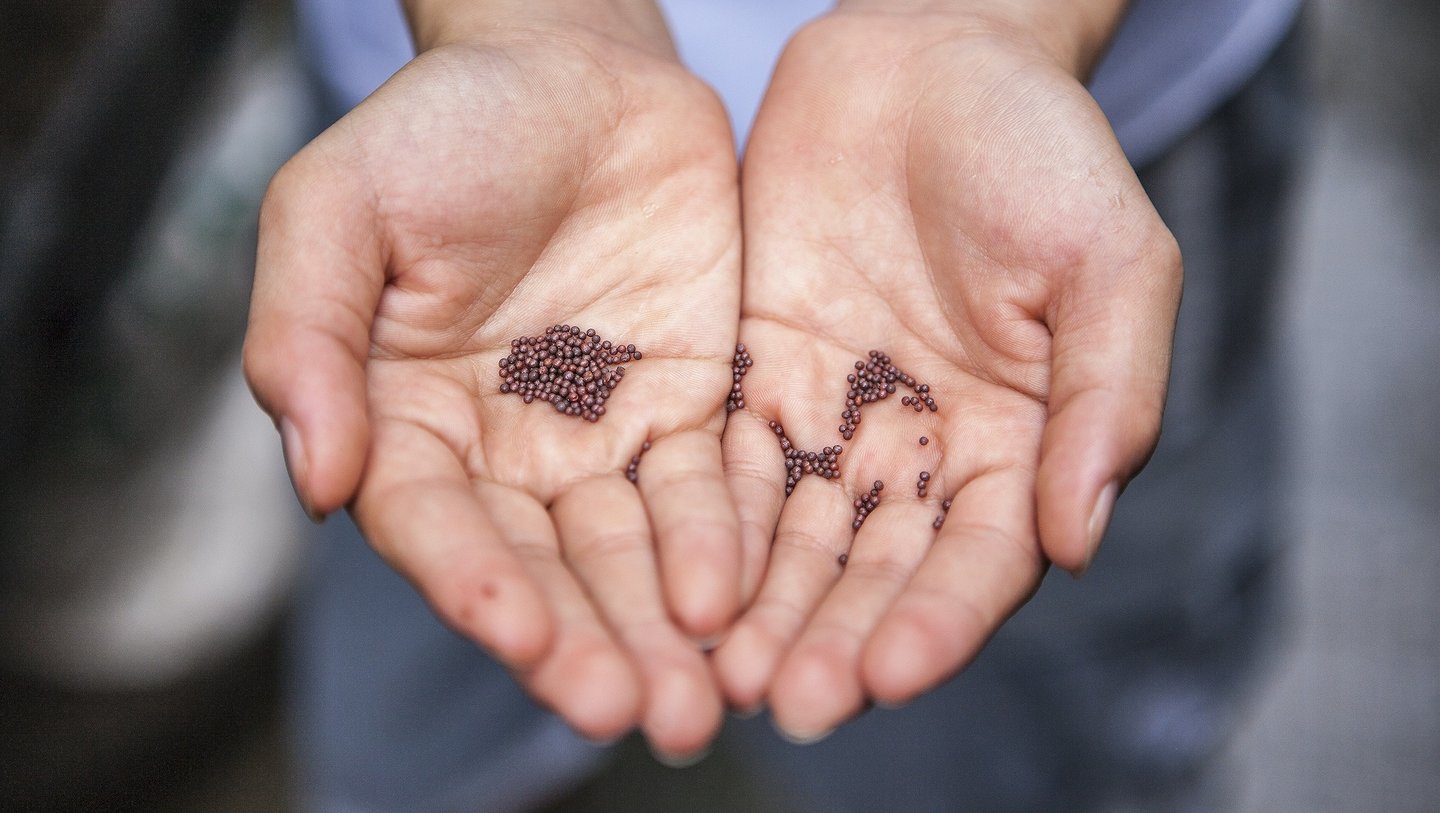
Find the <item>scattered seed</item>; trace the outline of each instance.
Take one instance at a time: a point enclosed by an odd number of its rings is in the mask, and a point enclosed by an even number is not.
[[[868,515],[873,512],[880,502],[880,494],[884,485],[882,481],[876,480],[867,494],[862,495],[854,500],[854,506],[856,513],[852,525],[852,530],[859,530]]]
[[[928,445],[929,441],[928,437],[922,435],[919,439],[919,444],[922,446]]]
[[[932,525],[934,529],[939,530],[943,525],[944,517],[945,516],[941,515],[936,517]]]
[[[841,436],[846,440],[852,439],[861,421],[861,406],[884,399],[897,392],[897,383],[913,389],[917,395],[902,396],[901,403],[919,412],[928,406],[933,412],[937,408],[929,394],[929,384],[917,384],[914,378],[898,368],[887,354],[878,350],[870,350],[867,359],[854,362],[855,373],[847,374],[846,381],[850,386],[847,392],[845,407],[841,414],[843,422],[838,426]],[[922,439],[922,445],[928,443],[928,439]]]
[[[633,344],[619,345],[605,340],[593,329],[586,330],[570,325],[553,325],[540,336],[515,338],[511,343],[511,353],[499,361],[501,376],[500,392],[518,394],[527,405],[538,399],[553,405],[557,412],[595,422],[605,414],[604,404],[624,377],[625,369],[621,364],[640,359],[642,355]]]
[[[732,364],[732,387],[728,396],[726,406],[727,413],[744,408],[745,404],[741,381],[753,364],[753,360],[744,344],[739,342],[736,346]]]
[[[768,425],[778,438],[785,457],[785,464],[787,473],[785,491],[788,497],[802,477],[808,474],[816,474],[827,479],[839,478],[838,459],[844,448],[839,445],[825,447],[819,452],[801,450],[793,444],[785,434],[783,426],[772,420]]]
[[[843,567],[848,563],[848,553],[841,553],[837,558],[838,564]]]
[[[643,454],[651,449],[652,444],[648,440],[642,443],[640,452],[631,458],[626,470],[626,476],[629,481],[633,483],[638,482],[638,470]]]

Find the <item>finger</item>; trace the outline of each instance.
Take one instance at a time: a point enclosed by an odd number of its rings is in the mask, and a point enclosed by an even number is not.
[[[607,629],[563,560],[550,516],[540,504],[526,493],[484,482],[474,489],[485,513],[492,518],[502,538],[518,556],[543,593],[555,622],[554,642],[548,651],[537,663],[516,671],[517,680],[538,700],[548,706],[584,736],[596,741],[614,740],[638,723],[642,699],[640,679],[622,648]]]
[[[813,477],[802,479],[788,500],[780,518],[767,571],[757,597],[711,657],[727,700],[733,707],[748,710],[760,706],[780,661],[815,609],[840,576],[839,555],[849,549],[854,532],[851,526],[855,510],[842,487],[837,483]]]
[[[1063,298],[1051,320],[1054,360],[1048,419],[1043,437],[1037,486],[1038,526],[1044,550],[1052,562],[1078,576],[1087,568],[1098,547],[1120,488],[1145,465],[1158,440],[1168,378],[1174,323],[1180,295],[1180,257],[1167,231],[1139,258],[1108,279],[1087,273],[1085,292]]]
[[[368,444],[365,392],[365,371],[371,323],[384,282],[384,261],[366,200],[344,178],[302,153],[274,177],[262,207],[255,279],[244,351],[245,373],[257,400],[281,428],[287,461],[296,492],[307,511],[316,520],[348,503],[359,482]]]
[[[719,442],[710,432],[685,431],[657,440],[645,455],[637,483],[655,534],[663,591],[671,614],[686,633],[701,640],[721,632],[733,619],[740,602],[740,568],[739,521],[724,480]]]
[[[453,628],[491,651],[501,661],[520,668],[536,663],[549,650],[554,630],[545,599],[522,563],[505,544],[470,489],[465,473],[449,448],[437,437],[413,424],[392,420],[376,422],[371,461],[353,507],[355,519],[377,552],[419,589],[439,617]]]
[[[649,523],[636,490],[619,474],[583,479],[558,495],[551,508],[559,534],[564,557],[610,628],[628,651],[642,677],[645,693],[642,727],[653,749],[669,758],[681,759],[706,747],[717,731],[723,715],[718,693],[702,653],[671,623],[662,599]]]
[[[969,662],[993,633],[1037,588],[1045,564],[1034,535],[1033,475],[1016,467],[984,473],[964,486],[955,497],[935,543],[893,605],[885,613],[861,651],[860,676],[868,694],[882,703],[901,704],[939,684]]]
[[[722,441],[726,485],[733,496],[740,528],[741,551],[740,584],[742,606],[747,605],[759,589],[785,499],[784,489],[785,477],[784,456],[768,423],[757,414],[742,410],[729,415]]]
[[[938,505],[912,498],[885,501],[868,517],[856,535],[839,581],[829,592],[778,669],[768,697],[776,726],[794,741],[813,741],[826,735],[840,723],[862,711],[868,699],[860,679],[860,656],[864,643],[904,587],[936,539],[933,520],[939,510]]]

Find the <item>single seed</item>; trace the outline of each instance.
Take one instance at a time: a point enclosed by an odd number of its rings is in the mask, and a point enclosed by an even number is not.
[[[837,559],[838,564],[843,567],[848,563],[848,553],[840,553]]]
[[[919,439],[919,444],[922,446],[928,445],[929,441],[928,437],[922,435]]]

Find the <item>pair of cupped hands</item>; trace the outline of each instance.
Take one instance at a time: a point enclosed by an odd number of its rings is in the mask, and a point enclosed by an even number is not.
[[[730,709],[769,707],[780,730],[799,741],[820,737],[875,702],[900,705],[955,674],[1034,590],[1051,562],[1078,575],[1092,559],[1119,489],[1144,464],[1158,437],[1180,281],[1180,257],[1100,112],[1080,81],[1109,28],[1042,26],[1013,2],[986,14],[894,10],[899,4],[848,3],[801,30],[782,55],[740,168],[725,112],[710,90],[680,65],[658,14],[615,1],[585,6],[586,19],[502,16],[525,3],[496,3],[468,18],[425,19],[421,2],[409,7],[421,55],[278,172],[262,209],[258,267],[244,362],[255,395],[279,425],[295,489],[314,518],[347,506],[377,552],[416,586],[440,618],[501,660],[530,694],[587,737],[605,741],[638,725],[659,755],[680,760],[705,749]],[[643,349],[595,424],[499,392],[499,362],[512,341],[564,322]],[[840,478],[805,477],[787,499],[783,455],[771,419],[805,450],[837,444],[852,365],[876,347],[930,389],[940,409],[917,414],[893,400],[871,405],[840,459]],[[755,360],[744,382],[745,409],[725,412],[737,339]],[[855,531],[854,499],[884,480],[880,507]],[[645,440],[652,443],[632,485],[624,471]],[[920,470],[931,472],[925,499],[914,488]]]

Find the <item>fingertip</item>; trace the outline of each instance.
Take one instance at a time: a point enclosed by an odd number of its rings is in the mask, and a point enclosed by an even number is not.
[[[493,590],[492,600],[496,603],[495,619],[487,633],[498,658],[507,663],[523,668],[536,664],[550,652],[556,636],[555,623],[544,599],[535,587],[527,582],[515,580],[507,585],[496,581],[483,584],[481,590]]]
[[[723,725],[723,709],[714,685],[703,670],[697,673],[675,669],[657,674],[650,682],[642,726],[650,750],[669,765],[698,761]]]
[[[316,373],[314,382],[305,382],[297,391],[285,420],[291,423],[302,442],[307,461],[303,489],[306,503],[312,514],[327,515],[345,507],[355,495],[366,463],[370,442],[370,429],[365,403],[363,372],[356,370],[354,375]]]
[[[597,744],[610,743],[627,733],[638,724],[642,711],[643,697],[639,677],[632,665],[614,647],[590,651],[565,678],[570,688],[556,710],[578,734]]]
[[[286,464],[295,491],[308,516],[317,521],[345,506],[355,495],[365,463],[370,439],[363,368],[344,349],[334,346],[334,339],[285,327],[253,327],[246,340],[245,374],[257,402],[274,418],[281,435]],[[309,359],[304,366],[293,362],[295,357]]]
[[[796,650],[786,659],[778,670],[768,696],[773,721],[777,729],[790,741],[802,743],[818,741],[835,729],[839,723],[859,713],[865,705],[865,696],[854,671],[855,663],[828,656],[821,650]]]
[[[283,417],[277,422],[282,440],[282,451],[292,488],[306,515],[317,525],[323,522],[326,515],[315,508],[308,495],[308,476],[309,466],[303,436],[288,417]]]
[[[682,567],[665,567],[667,572],[663,580],[667,603],[673,619],[684,634],[696,641],[713,641],[724,633],[737,614],[740,601],[738,563],[733,556],[723,561],[712,562],[698,568],[693,560]]]
[[[1096,498],[1090,513],[1086,528],[1087,537],[1084,560],[1078,566],[1070,571],[1076,579],[1083,577],[1090,567],[1098,550],[1109,525],[1115,503],[1120,489],[1117,481],[1112,480],[1105,484]]]
[[[733,709],[757,709],[763,702],[778,659],[773,646],[764,640],[765,636],[756,628],[742,621],[712,655],[712,665],[726,701]]]
[[[876,703],[888,706],[898,706],[907,703],[934,684],[938,683],[935,647],[930,632],[919,627],[915,621],[903,615],[891,615],[881,622],[862,652],[860,662],[861,680],[866,692]]]
[[[1159,433],[1158,414],[1153,422],[1127,419],[1120,402],[1099,392],[1079,394],[1064,410],[1053,416],[1046,430],[1036,484],[1036,524],[1042,548],[1050,562],[1078,577],[1084,573],[1098,550],[1123,483],[1144,465],[1155,445]]]

